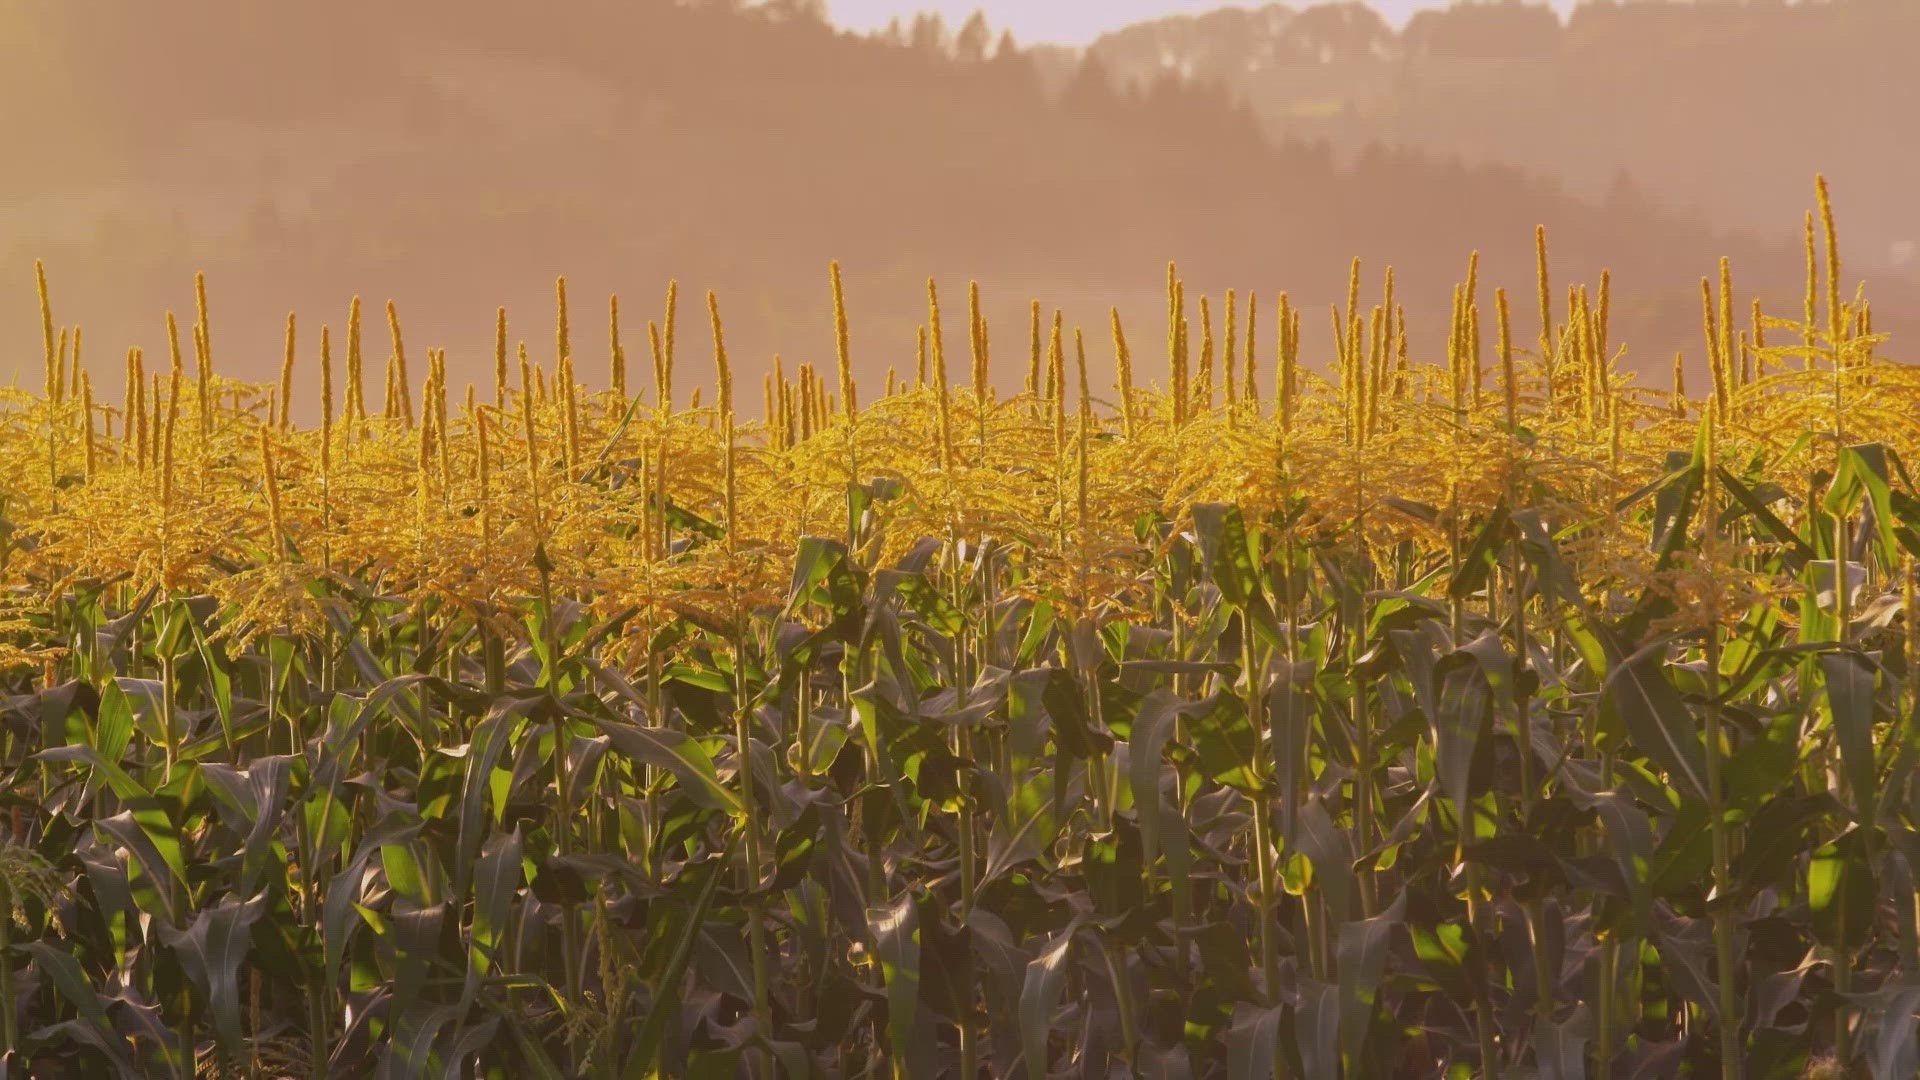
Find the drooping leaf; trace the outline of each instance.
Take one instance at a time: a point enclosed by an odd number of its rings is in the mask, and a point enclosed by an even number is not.
[[[1820,655],[1820,663],[1825,679],[1833,726],[1847,780],[1848,793],[1857,822],[1870,827],[1874,821],[1874,811],[1878,798],[1877,772],[1873,726],[1875,710],[1874,695],[1875,673],[1864,658],[1850,652],[1827,652]]]
[[[217,904],[200,912],[189,927],[180,931],[161,923],[157,928],[159,939],[175,952],[199,991],[207,998],[222,1049],[232,1060],[241,1056],[244,1039],[238,972],[249,951],[252,926],[266,913],[268,894],[263,892],[244,900],[232,895],[224,896]]]
[[[1336,948],[1340,1011],[1339,1028],[1344,1055],[1352,1068],[1357,1063],[1377,1000],[1377,993],[1385,973],[1391,938],[1405,917],[1406,897],[1403,892],[1378,916],[1344,924],[1339,929]]]
[[[889,907],[871,909],[868,917],[885,985],[888,1010],[887,1029],[890,1049],[896,1061],[906,1061],[912,1053],[921,977],[921,932],[918,903],[915,897],[907,893]]]
[[[523,840],[517,826],[507,834],[495,833],[487,842],[476,865],[473,878],[474,906],[468,946],[469,959],[462,999],[469,1007],[478,993],[480,981],[495,968],[507,926],[510,909],[522,879]]]
[[[744,812],[739,793],[721,782],[712,758],[698,741],[683,732],[665,728],[650,728],[604,720],[595,723],[611,741],[614,749],[630,759],[664,768],[671,772],[690,797],[705,808],[737,814]]]
[[[1699,733],[1703,728],[1661,667],[1665,645],[1657,642],[1642,649],[1620,664],[1608,675],[1602,691],[1603,707],[1611,709],[1629,731],[1634,744],[1663,769],[1686,797],[1704,801],[1707,793],[1705,751]]]
[[[1067,959],[1073,939],[1082,923],[1077,915],[1066,927],[1052,937],[1028,964],[1020,996],[1019,1017],[1022,1049],[1028,1080],[1046,1080],[1050,1066],[1049,1036],[1053,1029],[1053,1014],[1064,988],[1067,972]]]

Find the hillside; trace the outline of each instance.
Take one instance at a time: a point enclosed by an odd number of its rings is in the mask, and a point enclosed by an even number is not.
[[[1322,141],[1344,158],[1378,144],[1445,159],[1525,166],[1588,198],[1603,199],[1617,186],[1631,184],[1663,204],[1720,227],[1775,229],[1805,206],[1807,175],[1823,170],[1846,194],[1856,257],[1910,276],[1920,269],[1920,204],[1911,196],[1920,180],[1920,145],[1898,133],[1911,130],[1920,77],[1910,59],[1920,51],[1920,6],[1903,0],[1585,2],[1564,22],[1545,4],[1497,0],[1422,12],[1397,31],[1363,4],[1272,5],[1143,23],[1100,39],[1089,52],[1120,82],[1144,86],[1170,72],[1219,81],[1254,108],[1272,138]]]
[[[490,368],[493,306],[504,303],[537,360],[550,353],[553,276],[569,274],[578,312],[593,312],[617,290],[636,340],[672,275],[688,296],[719,290],[735,355],[756,371],[778,350],[791,362],[822,359],[831,345],[825,264],[840,258],[864,335],[853,343],[864,378],[910,367],[927,274],[939,275],[958,299],[969,276],[995,283],[987,299],[1001,356],[1024,355],[1027,299],[1066,309],[1068,321],[1099,329],[1116,299],[1144,342],[1155,340],[1166,260],[1177,257],[1192,290],[1283,290],[1314,311],[1344,293],[1348,259],[1364,257],[1369,281],[1394,262],[1419,347],[1440,346],[1448,291],[1475,247],[1485,251],[1484,280],[1530,290],[1532,226],[1549,225],[1560,282],[1614,272],[1618,333],[1654,371],[1697,342],[1695,286],[1721,253],[1734,255],[1741,286],[1789,305],[1798,295],[1797,213],[1781,217],[1762,245],[1624,197],[1598,205],[1566,197],[1513,168],[1437,164],[1390,152],[1339,165],[1326,145],[1266,139],[1252,116],[1202,80],[1119,94],[1090,72],[1051,96],[1027,56],[1006,43],[973,57],[840,35],[798,3],[771,10],[594,0],[555,10],[508,3],[386,5],[350,0],[323,13],[220,0],[179,12],[10,3],[7,19],[22,31],[0,44],[1,101],[19,160],[39,163],[5,181],[6,271],[18,286],[0,294],[0,330],[24,358],[38,346],[30,260],[47,260],[59,322],[84,324],[90,366],[113,372],[126,345],[162,348],[162,310],[187,310],[193,270],[208,271],[220,367],[261,377],[276,368],[285,311],[300,311],[308,357],[319,322],[343,322],[349,296],[397,300],[411,344],[448,347],[455,385]],[[1897,329],[1902,311],[1883,301],[1878,325]],[[1841,188],[1842,225],[1852,223],[1855,194]],[[1309,319],[1308,360],[1327,355]],[[1011,358],[997,374],[1018,383]]]

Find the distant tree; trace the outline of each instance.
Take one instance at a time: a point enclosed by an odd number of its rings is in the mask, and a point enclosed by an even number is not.
[[[985,60],[993,36],[983,11],[977,11],[963,24],[955,40],[954,50],[956,58],[962,62],[975,63]]]
[[[993,53],[988,67],[992,82],[998,93],[1010,99],[1017,99],[1033,92],[1038,86],[1038,75],[1031,57],[1021,50],[1010,32],[1003,32]]]
[[[807,22],[825,25],[830,22],[829,15],[825,0],[765,0],[764,8],[770,16],[780,21]]]
[[[1500,0],[1422,12],[1411,19],[1401,34],[1402,47],[1408,56],[1464,59],[1545,57],[1558,49],[1564,31],[1554,10],[1544,5],[1513,0]]]
[[[1085,54],[1077,71],[1062,92],[1062,105],[1073,112],[1090,116],[1105,115],[1117,107],[1119,100],[1107,68],[1096,53],[1090,51]]]
[[[909,43],[913,48],[931,51],[944,51],[947,44],[947,32],[942,17],[936,13],[923,13],[914,16],[909,37]]]
[[[1396,44],[1394,31],[1375,10],[1361,2],[1347,2],[1323,4],[1302,10],[1286,27],[1283,38],[1291,51],[1297,51],[1320,63],[1334,65],[1371,60],[1390,51]]]

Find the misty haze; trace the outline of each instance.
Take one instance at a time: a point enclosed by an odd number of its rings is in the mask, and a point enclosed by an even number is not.
[[[10,345],[0,386],[0,1080],[659,1080],[1909,1080],[1920,1075],[1920,445],[1920,0],[1399,0],[1221,5],[1213,0],[65,0],[0,0],[0,334]]]

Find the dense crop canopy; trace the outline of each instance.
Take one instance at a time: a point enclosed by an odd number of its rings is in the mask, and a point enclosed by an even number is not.
[[[1442,363],[1416,362],[1392,296],[1363,311],[1357,267],[1326,376],[1301,361],[1302,313],[1249,296],[1193,306],[1170,269],[1165,374],[1147,377],[1112,315],[1113,378],[1090,371],[1085,335],[1034,307],[1023,393],[998,397],[976,293],[966,321],[969,377],[951,359],[934,292],[914,376],[861,401],[837,268],[832,278],[838,377],[769,375],[759,420],[736,397],[718,301],[707,302],[717,377],[686,396],[676,297],[649,331],[653,391],[631,396],[615,307],[605,392],[578,377],[563,283],[552,371],[510,351],[503,312],[493,392],[453,396],[439,352],[416,381],[393,305],[385,393],[367,385],[357,300],[343,335],[288,326],[285,375],[266,387],[220,377],[203,293],[190,344],[156,376],[132,353],[118,405],[96,390],[47,304],[45,391],[0,399],[0,646],[7,838],[0,846],[0,1038],[35,1075],[854,1076],[1500,1076],[1795,1075],[1838,1058],[1883,1078],[1914,1074],[1920,959],[1914,869],[1920,853],[1913,554],[1920,551],[1915,370],[1886,359],[1864,300],[1842,298],[1831,229],[1802,314],[1737,322],[1730,274],[1704,284],[1710,393],[1639,386],[1607,338],[1608,287],[1551,294],[1543,239],[1537,328],[1466,274]]]

